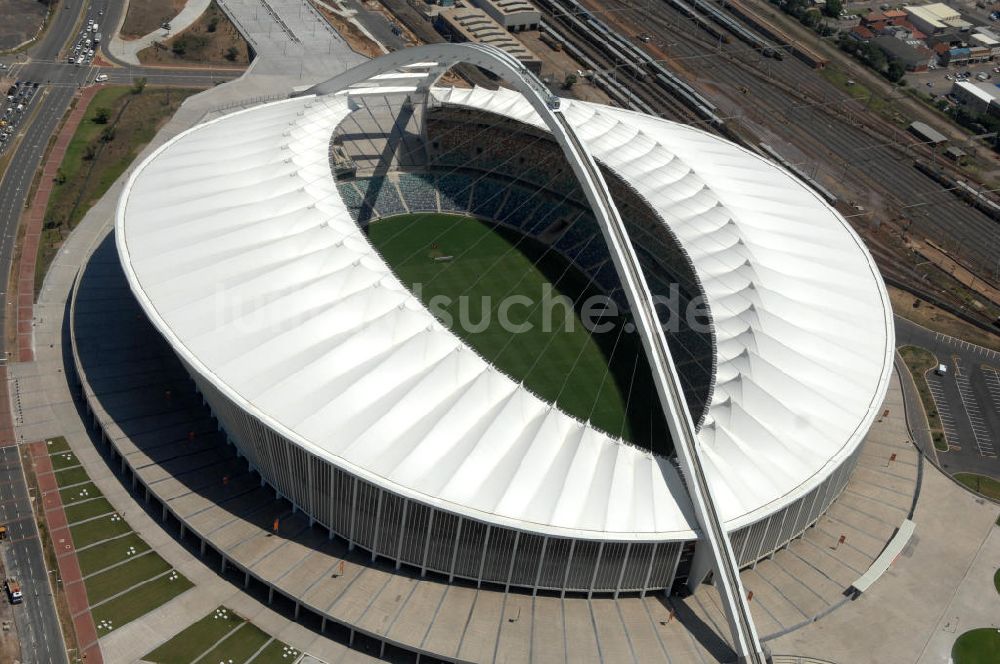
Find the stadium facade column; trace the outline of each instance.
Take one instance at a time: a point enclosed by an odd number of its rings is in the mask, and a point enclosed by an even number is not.
[[[448,43],[423,46],[397,51],[362,64],[298,94],[302,96],[338,93],[378,76],[375,86],[393,86],[393,73],[402,70],[406,75],[398,77],[412,82],[412,74],[425,70],[416,87],[418,91],[428,91],[446,70],[461,62],[476,65],[500,77],[524,96],[560,146],[592,208],[633,311],[635,323],[651,366],[653,377],[701,530],[702,549],[710,553],[717,575],[716,584],[724,604],[736,652],[741,662],[762,664],[766,661],[743,588],[731,542],[716,508],[698,453],[699,443],[691,415],[679,387],[679,378],[662,329],[651,302],[652,298],[633,246],[603,176],[594,159],[562,112],[560,100],[517,59],[494,47],[475,43]],[[485,549],[476,584],[481,585]],[[488,526],[486,540],[488,546],[490,530]]]

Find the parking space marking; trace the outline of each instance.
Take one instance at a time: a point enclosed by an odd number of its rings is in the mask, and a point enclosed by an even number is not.
[[[996,458],[997,454],[988,428],[980,410],[979,405],[972,390],[968,375],[960,369],[960,364],[958,358],[954,358],[955,362],[955,378],[959,391],[960,398],[968,419],[981,456]]]
[[[963,350],[973,352],[986,358],[996,361],[1000,361],[1000,352],[995,351],[976,344],[943,334],[939,332],[935,332],[935,341]]]
[[[949,447],[961,445],[957,425],[952,414],[938,377],[933,374],[929,373],[924,376],[934,401],[946,440]]]
[[[1000,415],[1000,372],[995,368],[984,365],[981,368],[985,379],[985,383],[990,394],[994,409]]]

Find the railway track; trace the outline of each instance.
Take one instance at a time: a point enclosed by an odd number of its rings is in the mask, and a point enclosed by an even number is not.
[[[640,4],[625,0],[602,0],[603,18],[622,35],[645,33],[653,37],[645,48],[694,81],[698,88],[721,92],[713,96],[720,118],[729,125],[746,122],[762,126],[800,154],[788,160],[819,174],[816,178],[851,198],[850,191],[870,192],[871,201],[859,201],[869,207],[862,215],[871,220],[873,212],[892,226],[905,216],[911,234],[942,240],[980,274],[992,277],[997,269],[1000,225],[938,185],[914,166],[914,157],[928,159],[930,152],[910,139],[899,145],[893,138],[902,136],[901,129],[866,111],[864,102],[851,98],[819,76],[803,62],[789,57],[778,62],[734,37],[725,42],[677,9],[672,0],[655,0]],[[882,247],[877,251],[882,269],[905,275],[911,257],[898,239],[894,248]],[[586,0],[591,10],[596,11],[594,0]]]
[[[586,64],[592,62],[597,64],[594,74],[595,79],[613,97],[624,96],[631,107],[657,115],[708,127],[722,128],[723,122],[717,114],[714,104],[650,55],[620,35],[576,0],[539,0],[539,6],[547,16],[543,23],[548,35],[553,36],[566,50]],[[619,89],[622,84],[626,88],[623,95]]]

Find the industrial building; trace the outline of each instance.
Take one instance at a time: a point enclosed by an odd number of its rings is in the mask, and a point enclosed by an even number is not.
[[[438,31],[457,42],[468,42],[486,44],[497,48],[520,60],[528,70],[538,74],[541,69],[541,60],[527,47],[485,11],[479,8],[455,7],[440,11],[435,18],[435,26]]]
[[[995,85],[990,83],[984,84],[978,84],[966,81],[955,81],[950,92],[956,98],[974,114],[996,113],[1000,111],[997,107],[997,89]]]
[[[511,32],[518,32],[526,30],[537,30],[541,19],[541,14],[538,8],[526,0],[472,0],[472,4],[485,12],[506,29]]]
[[[972,27],[972,24],[962,19],[959,11],[943,3],[933,3],[928,5],[906,6],[903,9],[907,14],[911,23],[927,35],[931,35],[943,32],[950,29],[967,30]]]

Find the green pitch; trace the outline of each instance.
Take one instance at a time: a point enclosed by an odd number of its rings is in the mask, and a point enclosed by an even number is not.
[[[640,341],[622,316],[605,320],[614,323],[607,331],[591,333],[581,322],[581,307],[589,297],[601,294],[572,264],[540,242],[469,217],[444,214],[402,215],[374,222],[368,229],[369,239],[397,275],[443,323],[492,364],[547,401],[555,402],[563,411],[606,432],[660,452],[669,452],[670,444]],[[505,309],[507,325],[500,324]]]

